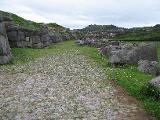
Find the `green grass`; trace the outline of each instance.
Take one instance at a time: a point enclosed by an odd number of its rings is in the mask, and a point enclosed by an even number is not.
[[[39,57],[40,57],[50,54],[57,52],[59,52],[65,49],[71,49],[67,47],[69,45],[70,47],[70,44],[66,42],[66,46],[67,45],[66,47],[64,43],[58,43],[50,45],[48,48],[41,49],[25,48],[12,48],[11,50],[13,57],[9,64],[9,65],[18,64],[23,64],[35,59]]]
[[[155,27],[145,27],[133,29],[129,29],[131,30],[123,34],[116,35],[114,38],[114,39],[118,39],[126,41],[160,41],[160,27],[159,27],[153,26]]]
[[[138,71],[136,66],[133,66],[129,65],[127,66],[117,67],[114,69],[115,75],[116,73],[115,81],[117,84],[123,87],[125,91],[127,91],[129,95],[134,97],[138,99],[140,102],[140,106],[145,109],[148,113],[154,116],[158,119],[160,119],[160,101],[157,100],[153,97],[146,94],[150,94],[148,92],[144,93],[144,88],[146,88],[148,84],[148,80],[149,81],[154,77],[150,75],[148,75]],[[87,46],[80,48],[81,53],[87,56],[91,59],[98,63],[106,72],[106,77],[107,75],[110,80],[112,79],[112,67],[109,65],[108,64],[106,59],[104,56],[100,56],[96,49],[91,47],[85,47]],[[104,83],[105,85],[105,80]],[[160,50],[160,48],[158,49]],[[160,53],[160,51],[158,52]]]
[[[38,30],[42,28],[43,23],[38,23],[28,20],[25,19],[21,17],[14,14],[12,14],[13,22],[14,24],[22,27],[27,29]]]
[[[160,102],[153,97],[147,95],[147,93],[144,94],[144,88],[146,88],[148,81],[152,79],[154,77],[153,76],[142,73],[137,70],[136,66],[126,65],[128,66],[121,66],[123,67],[118,66],[114,69],[115,73],[115,82],[119,85],[123,87],[125,91],[127,91],[130,96],[134,96],[136,98],[140,101],[140,106],[145,109],[148,113],[154,116],[158,119],[160,119]],[[74,52],[78,50],[80,53],[80,54],[84,55],[90,59],[90,60],[94,61],[101,67],[105,70],[106,74],[108,77],[107,79],[112,80],[112,68],[107,62],[107,58],[106,58],[98,53],[97,49],[93,47],[83,46],[79,46],[73,43],[75,42],[71,41],[67,41],[60,43],[51,45],[49,48],[43,49],[20,48],[13,48],[12,51],[14,57],[12,61],[9,65],[18,64],[23,64],[35,59],[36,58],[47,55],[48,54],[53,54],[58,52],[61,53],[65,51],[70,52]],[[106,82],[107,81],[103,81],[103,85],[105,86]],[[160,48],[158,48],[159,56],[160,54]]]
[[[19,27],[33,30],[38,30],[42,29],[44,23],[39,23],[29,20],[27,20],[15,14],[6,12],[0,10],[0,15],[5,16],[10,16],[12,18],[13,22],[14,25],[17,26],[21,26]],[[47,24],[49,28],[64,29],[64,27],[55,23],[49,23]]]

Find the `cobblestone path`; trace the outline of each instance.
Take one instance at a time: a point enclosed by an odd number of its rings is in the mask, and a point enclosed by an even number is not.
[[[0,119],[3,120],[68,120],[149,120],[148,116],[139,108],[135,102],[129,102],[128,97],[122,95],[116,94],[119,92],[110,81],[108,81],[102,68],[98,67],[93,61],[91,61],[86,57],[76,52],[74,54],[65,52],[61,54],[51,54],[46,57],[39,58],[26,64],[20,65],[13,65],[9,67],[0,66]],[[107,81],[105,87],[103,84],[104,79]]]

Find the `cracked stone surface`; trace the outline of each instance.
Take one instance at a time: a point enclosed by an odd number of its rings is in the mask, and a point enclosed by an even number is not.
[[[77,53],[69,53],[65,52],[61,54],[51,54],[22,65],[13,65],[8,67],[0,66],[0,116],[1,120],[66,120],[145,120],[149,119],[147,115],[139,108],[137,104],[133,103],[123,102],[122,101],[127,101],[127,98],[123,96],[117,94],[117,89],[108,81],[102,68],[98,67],[93,61],[91,61],[86,57]],[[105,86],[103,86],[103,80],[106,80],[107,82]]]

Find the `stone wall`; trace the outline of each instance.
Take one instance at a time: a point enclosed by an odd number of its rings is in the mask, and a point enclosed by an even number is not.
[[[71,39],[76,39],[76,36],[75,32],[71,31],[68,29],[61,27],[63,28],[50,28],[46,25],[44,24],[42,28],[38,30],[34,30],[26,28],[23,28],[19,26],[15,26],[13,23],[12,18],[13,17],[7,14],[7,15],[0,14],[0,64],[4,64],[8,62],[10,60],[11,56],[10,47],[14,48],[18,47],[19,48],[41,48],[48,47],[51,43],[55,43],[60,42]]]
[[[46,47],[51,43],[50,40],[50,39],[47,32],[43,30],[40,31],[32,30],[27,29],[13,26],[9,26],[7,30],[7,33],[9,41],[11,47],[18,47],[22,48],[26,47],[35,48],[42,48]]]
[[[49,29],[45,24],[44,27],[40,30],[31,30],[11,25],[9,27],[8,25],[7,33],[10,45],[12,46],[10,47],[18,47],[22,48],[26,47],[37,48],[43,48],[49,46],[50,43],[55,43],[60,42],[71,39],[74,39],[74,36],[70,33],[64,33],[63,31],[59,31],[54,29]]]
[[[0,16],[0,64],[4,64],[8,62],[11,58],[12,54],[11,56],[10,48],[7,35],[6,32],[6,23],[10,21],[11,19],[7,17],[4,17]]]

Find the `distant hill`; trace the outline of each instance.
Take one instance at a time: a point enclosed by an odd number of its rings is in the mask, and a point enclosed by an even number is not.
[[[95,25],[90,25],[82,29],[80,29],[78,30],[84,34],[84,40],[85,38],[96,39],[102,39],[100,38],[106,39],[110,39],[114,37],[112,36],[114,36],[121,33],[125,33],[125,32],[127,29],[119,27],[112,25],[99,25],[93,24]]]
[[[121,28],[113,25],[99,25],[93,24],[95,25],[90,25],[80,30],[80,31],[85,32],[103,32],[116,31],[121,31],[125,30],[125,28]]]
[[[99,39],[104,38],[114,40],[131,41],[160,41],[160,24],[157,24],[157,25],[149,27],[139,27],[129,28],[131,29],[119,27],[112,25],[90,25],[84,28],[79,30],[80,31],[85,34],[85,37],[93,38],[97,38]]]
[[[144,27],[134,28],[128,29],[128,31],[126,33],[118,34],[114,37],[114,39],[118,39],[123,40],[131,41],[133,40],[142,41],[146,40],[144,41],[160,41],[160,25],[158,24],[152,27]]]

